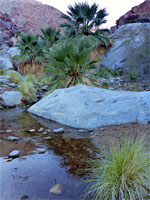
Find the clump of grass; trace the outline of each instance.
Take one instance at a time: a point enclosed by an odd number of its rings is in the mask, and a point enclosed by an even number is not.
[[[36,99],[37,90],[34,84],[31,82],[24,80],[26,81],[22,81],[19,86],[19,91],[22,93],[23,97],[24,103],[31,103],[37,100]]]
[[[19,84],[22,80],[21,74],[20,76],[19,74],[15,72],[11,72],[9,75],[9,80],[14,83],[17,84]]]
[[[99,71],[96,73],[92,74],[90,78],[92,79],[90,80],[97,80],[99,78],[103,78],[107,79],[121,75],[120,74],[120,72],[107,67],[101,67]]]
[[[25,80],[28,82],[36,83],[36,79],[34,75],[32,74],[28,74],[27,76],[26,74]]]
[[[0,66],[0,75],[6,75],[6,73],[4,69]]]
[[[91,177],[88,182],[92,182],[89,188],[88,195],[92,193],[93,199],[100,200],[143,200],[150,199],[150,155],[147,151],[146,147],[144,143],[144,139],[138,139],[137,138],[135,142],[134,139],[130,140],[125,139],[121,144],[118,144],[111,148],[111,152],[106,154],[104,159],[92,161],[92,166]]]
[[[51,76],[45,76],[47,75],[44,76],[43,74],[41,77],[40,75],[37,79],[37,83],[41,85],[42,86],[46,85],[50,85],[51,81]]]

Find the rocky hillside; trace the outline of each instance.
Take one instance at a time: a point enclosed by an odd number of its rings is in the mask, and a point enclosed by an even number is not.
[[[119,18],[116,22],[116,26],[111,27],[111,31],[114,32],[119,26],[130,23],[149,23],[150,21],[150,0],[145,0],[145,1],[137,6],[134,7],[129,11]]]
[[[13,23],[20,27],[24,30],[29,32],[33,32],[36,33],[40,32],[40,29],[45,27],[50,26],[54,27],[59,28],[60,24],[64,22],[64,20],[60,18],[61,14],[62,14],[60,11],[53,7],[48,5],[44,5],[34,0],[0,0],[0,12],[5,13],[7,13],[10,17]]]

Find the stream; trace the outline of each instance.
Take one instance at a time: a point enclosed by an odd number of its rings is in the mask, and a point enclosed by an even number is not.
[[[42,119],[34,116],[25,111],[24,111],[19,108],[12,108],[14,109],[2,110],[1,114],[0,151],[0,200],[16,200],[25,199],[44,200],[48,199],[55,200],[62,200],[83,199],[85,193],[86,185],[84,181],[84,177],[85,171],[88,167],[88,160],[95,157],[97,154],[97,148],[92,143],[90,137],[90,132],[83,132],[72,128],[66,127],[60,124],[47,120]],[[9,153],[14,150],[20,150],[21,154],[19,157],[12,160],[8,158]],[[55,194],[48,191],[56,184],[61,184],[61,194]],[[60,127],[65,129],[64,134],[54,134],[49,131]],[[8,136],[13,136],[21,138],[19,141],[7,141]],[[44,148],[47,152],[40,154],[38,153],[38,148]],[[45,131],[41,132],[37,132],[42,127]],[[37,131],[32,132],[33,128]]]
[[[88,171],[89,165],[89,159],[100,157],[99,151],[103,153],[108,148],[116,144],[116,141],[121,141],[123,137],[135,138],[136,136],[145,137],[145,141],[149,150],[150,148],[150,123],[146,124],[131,123],[131,124],[114,125],[106,127],[102,127],[94,131],[87,131],[71,128],[55,122],[38,117],[27,112],[18,107],[18,108],[7,109],[1,110],[0,123],[1,127],[0,132],[0,200],[21,200],[25,199],[34,200],[79,200],[83,199],[86,193],[87,185],[84,181]],[[9,159],[9,153],[14,150],[20,150],[21,152],[20,156],[14,159]],[[60,194],[53,193],[49,191],[58,183],[61,187]],[[51,131],[58,128],[64,128],[64,133],[60,134],[55,134]],[[8,138],[10,136],[20,137],[20,140],[16,141],[9,141]],[[45,151],[39,154],[39,148]],[[43,129],[42,132],[38,130]]]

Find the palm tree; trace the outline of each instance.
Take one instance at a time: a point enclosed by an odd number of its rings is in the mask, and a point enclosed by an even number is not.
[[[98,5],[95,3],[93,3],[90,7],[89,4],[87,2],[83,2],[81,3],[75,3],[74,7],[70,5],[68,8],[67,15],[65,14],[64,13],[61,17],[67,20],[68,21],[63,24],[61,24],[61,27],[65,27],[66,29],[66,34],[69,36],[71,36],[79,34],[83,34],[87,36],[92,35],[102,39],[102,41],[105,39],[106,39],[105,33],[109,32],[109,30],[107,29],[103,29],[97,30],[94,34],[93,30],[96,29],[98,29],[102,24],[106,23],[105,17],[108,15],[105,8],[103,9],[98,10]],[[105,42],[103,42],[105,46]]]
[[[25,75],[29,73],[35,73],[37,74],[38,69],[39,71],[39,73],[44,71],[44,64],[46,59],[45,56],[44,42],[43,41],[39,39],[39,35],[37,34],[35,35],[31,33],[27,33],[29,34],[20,34],[20,39],[16,45],[20,50],[20,55],[14,57],[14,59],[18,60],[19,64],[19,68],[21,72]]]
[[[60,32],[60,30],[57,31],[56,28],[46,27],[48,28],[42,29],[41,30],[43,34],[44,35],[40,36],[43,41],[45,41],[45,42],[48,47],[52,47],[55,42],[58,41],[61,35]]]
[[[47,71],[51,73],[53,86],[54,89],[62,87],[69,87],[77,84],[82,82],[86,71],[89,69],[96,68],[95,62],[96,64],[97,60],[90,61],[90,54],[93,49],[95,45],[95,44],[92,37],[92,40],[91,38],[86,36],[82,36],[71,40],[67,40],[61,44],[61,43],[56,45],[51,48],[50,53],[51,60],[50,61],[47,67]]]

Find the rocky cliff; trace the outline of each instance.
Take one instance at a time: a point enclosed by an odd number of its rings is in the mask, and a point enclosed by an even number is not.
[[[116,22],[116,26],[111,27],[111,31],[114,32],[118,27],[119,29],[119,26],[130,23],[150,23],[150,0],[145,0],[144,2],[139,5],[134,7],[129,11],[118,19]]]
[[[41,28],[43,28],[49,26],[59,28],[60,24],[64,22],[64,20],[60,18],[61,14],[62,14],[60,11],[53,7],[48,5],[44,5],[34,0],[0,0],[0,12],[5,13],[7,13],[10,17],[13,23],[17,25],[18,27],[22,27],[25,31],[37,33],[39,33]]]

